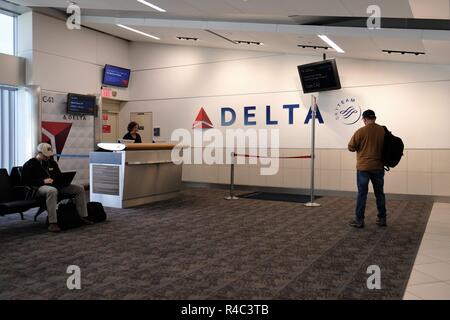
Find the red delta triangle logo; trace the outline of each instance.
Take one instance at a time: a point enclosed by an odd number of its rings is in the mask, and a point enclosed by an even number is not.
[[[65,144],[70,132],[73,123],[50,122],[42,121],[42,142],[49,143],[53,148],[56,147],[56,153],[59,155],[61,154],[64,148]],[[58,155],[57,160],[60,160]]]
[[[202,106],[193,124],[193,129],[206,129],[213,128],[213,125],[211,121]]]

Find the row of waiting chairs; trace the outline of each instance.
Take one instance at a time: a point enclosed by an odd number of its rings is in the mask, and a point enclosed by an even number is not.
[[[11,214],[20,214],[22,220],[24,220],[23,213],[33,208],[38,208],[33,221],[36,221],[38,216],[46,210],[45,200],[41,199],[36,199],[30,198],[31,189],[22,183],[22,167],[13,167],[9,175],[7,169],[0,169],[0,216]]]

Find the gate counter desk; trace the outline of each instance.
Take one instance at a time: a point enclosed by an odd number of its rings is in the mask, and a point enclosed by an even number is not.
[[[119,208],[126,208],[168,199],[176,197],[181,189],[182,166],[174,164],[171,159],[171,153],[175,145],[159,143],[144,143],[142,144],[128,144],[123,151],[98,151],[90,153],[90,201],[100,202],[105,206]]]

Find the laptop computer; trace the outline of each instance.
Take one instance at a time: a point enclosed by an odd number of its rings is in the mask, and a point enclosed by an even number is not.
[[[58,177],[58,179],[54,182],[54,186],[58,189],[61,189],[66,187],[70,185],[72,182],[76,174],[76,171],[70,171],[66,172],[61,172],[61,173]]]

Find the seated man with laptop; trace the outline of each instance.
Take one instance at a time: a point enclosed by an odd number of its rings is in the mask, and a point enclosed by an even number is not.
[[[31,187],[37,188],[36,196],[45,198],[49,221],[49,225],[48,230],[52,232],[57,232],[61,231],[57,223],[57,211],[56,213],[58,194],[73,197],[79,215],[84,224],[93,224],[87,218],[88,214],[85,197],[85,192],[82,186],[71,184],[76,172],[68,172],[62,173],[59,168],[57,162],[52,159],[53,153],[52,147],[46,143],[42,143],[37,146],[37,155],[25,163],[23,167],[23,180],[25,184]]]

